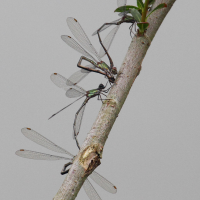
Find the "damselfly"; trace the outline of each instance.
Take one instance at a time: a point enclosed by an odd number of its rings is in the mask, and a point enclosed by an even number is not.
[[[72,164],[75,157],[70,153],[61,147],[60,147],[43,136],[35,131],[29,128],[23,128],[21,131],[25,137],[26,137],[36,143],[46,148],[55,152],[60,153],[66,154],[72,157],[73,158],[68,158],[59,156],[42,153],[28,150],[21,149],[17,151],[16,152],[15,154],[21,157],[30,159],[41,160],[47,160],[51,161],[58,160],[70,160],[70,162],[64,165],[64,166],[61,172],[62,175],[68,173],[69,169],[67,170],[66,171],[66,167]],[[113,194],[117,192],[117,188],[110,182],[102,176],[96,172],[94,170],[91,175],[88,177],[90,178],[94,181],[101,187],[105,190]],[[86,179],[83,185],[83,187],[90,200],[101,200],[100,196],[98,194],[88,179]]]
[[[85,97],[85,99],[81,106],[76,113],[75,116],[73,127],[74,131],[74,136],[76,140],[76,137],[79,133],[83,115],[86,105],[91,98],[98,97],[97,99],[100,100],[104,100],[106,99],[102,99],[101,95],[107,96],[104,94],[108,92],[110,88],[106,89],[105,90],[105,86],[102,84],[101,83],[97,89],[87,90],[89,91],[87,91],[80,87],[81,86],[75,85],[69,80],[59,74],[55,73],[53,74],[52,74],[50,78],[55,85],[65,90],[66,92],[66,96],[70,98],[75,98],[79,97],[79,98],[51,116],[49,119],[51,118],[74,103],[75,102],[84,97]],[[79,147],[78,141],[77,144]]]
[[[109,54],[108,55],[108,50],[110,47],[114,37],[119,27],[115,27],[107,36],[101,45],[103,45],[102,46],[99,53],[99,55],[96,50],[91,43],[89,39],[81,26],[77,20],[71,17],[67,18],[67,23],[72,33],[79,42],[81,44],[78,44],[72,37],[65,35],[60,36],[63,40],[65,42],[71,47],[83,55],[80,59],[77,65],[79,67],[83,69],[77,73],[74,74],[68,79],[75,83],[77,83],[85,77],[88,73],[92,71],[106,76],[108,79],[110,83],[114,83],[115,79],[115,75],[117,74],[117,70],[114,66],[113,62]],[[110,62],[110,66],[109,66],[103,61],[101,59],[106,53],[108,57]],[[85,66],[81,65],[82,61],[83,60],[87,61],[92,64]],[[91,53],[96,56],[97,60],[90,54]]]
[[[117,25],[119,27],[120,24],[125,23],[130,23],[132,24],[130,28],[128,29],[132,30],[132,28],[135,22],[136,22],[134,18],[132,16],[128,15],[128,10],[127,12],[126,6],[127,0],[117,0],[117,3],[118,7],[121,7],[125,10],[118,15],[122,17],[109,23],[105,23],[96,31],[91,35],[95,35],[98,34],[102,31],[106,29],[112,25]]]

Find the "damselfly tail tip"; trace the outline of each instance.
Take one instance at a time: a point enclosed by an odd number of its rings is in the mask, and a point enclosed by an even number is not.
[[[52,116],[47,119],[49,120],[57,114],[53,114]]]

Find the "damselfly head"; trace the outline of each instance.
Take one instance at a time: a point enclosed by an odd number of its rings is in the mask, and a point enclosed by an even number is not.
[[[99,89],[104,89],[106,87],[102,84],[100,84],[98,88]]]
[[[115,75],[117,74],[117,69],[118,68],[114,67],[111,69],[111,73]]]
[[[115,78],[112,76],[113,77],[109,77],[109,81],[110,83],[114,83],[115,82]]]

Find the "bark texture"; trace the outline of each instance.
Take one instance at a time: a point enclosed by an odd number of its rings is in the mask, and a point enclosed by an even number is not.
[[[164,8],[155,12],[149,17],[148,21],[150,25],[147,31],[144,36],[140,37],[134,37],[132,40],[115,82],[108,95],[107,98],[112,100],[106,100],[102,106],[96,120],[93,125],[84,142],[78,154],[74,160],[73,164],[70,170],[58,192],[55,196],[53,200],[74,200],[88,175],[100,164],[99,160],[102,154],[103,148],[113,125],[127,97],[132,85],[139,74],[141,69],[141,65],[144,58],[158,29],[163,21],[165,17],[173,5],[176,0],[156,0],[154,7],[155,7],[161,3],[166,3],[168,8]]]

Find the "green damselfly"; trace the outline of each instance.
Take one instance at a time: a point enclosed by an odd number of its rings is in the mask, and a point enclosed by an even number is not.
[[[62,35],[61,37],[63,41],[69,45],[69,46],[77,51],[83,55],[80,59],[77,65],[78,67],[82,68],[82,70],[74,74],[69,78],[73,83],[77,83],[81,81],[88,73],[93,71],[94,72],[99,73],[107,77],[110,83],[114,83],[115,79],[115,75],[117,74],[117,70],[114,66],[113,62],[109,54],[108,55],[108,50],[110,47],[114,37],[119,27],[115,27],[107,36],[101,44],[102,46],[99,53],[98,54],[95,48],[94,48],[86,34],[81,26],[77,20],[71,17],[70,17],[68,18],[67,19],[67,23],[72,33],[79,42],[79,43],[75,41],[72,37],[66,35]],[[110,63],[110,67],[103,61],[101,59],[105,54],[107,55]],[[81,65],[82,61],[83,59],[91,64],[86,66]],[[90,53],[91,53],[97,57],[95,58],[93,57]],[[100,37],[99,35],[99,40],[101,41]]]
[[[75,116],[73,127],[73,136],[76,140],[76,138],[79,133],[82,120],[82,119],[86,105],[91,98],[97,97],[98,100],[109,100],[107,99],[102,99],[101,95],[107,96],[106,95],[110,88],[106,89],[104,88],[107,87],[102,84],[99,85],[98,88],[90,90],[87,91],[82,88],[76,84],[76,85],[73,83],[68,79],[67,79],[61,75],[56,73],[53,73],[50,78],[55,85],[65,90],[66,92],[66,96],[70,98],[75,98],[79,97],[79,98],[63,108],[51,116],[49,119],[53,117],[63,110],[82,98],[85,97],[85,99],[81,106],[76,113]],[[76,141],[78,146],[79,146],[77,139]]]

